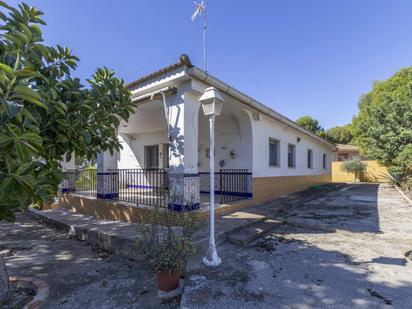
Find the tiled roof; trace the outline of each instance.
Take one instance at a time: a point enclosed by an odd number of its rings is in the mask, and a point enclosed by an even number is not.
[[[173,64],[166,67],[160,69],[142,77],[126,85],[127,88],[131,88],[152,78],[156,76],[173,70],[181,66],[193,67],[191,66],[193,66],[189,58],[186,54],[182,54],[179,59],[179,61]]]
[[[354,145],[344,144],[336,144],[338,152],[339,151],[359,151],[359,147]]]
[[[197,69],[191,62],[189,58],[186,54],[182,54],[179,59],[179,61],[166,67],[160,69],[142,77],[126,85],[129,89],[140,84],[161,74],[169,72],[179,67],[184,66],[188,68]],[[271,108],[253,99],[253,98],[246,94],[228,85],[226,86],[231,89],[250,99],[251,100],[266,111],[269,111],[277,115],[283,119],[279,121],[287,122],[291,123],[307,134],[330,145],[335,146],[335,144],[319,136],[318,136],[304,128],[300,126],[293,121],[275,111]],[[216,79],[218,78],[212,77],[217,80],[221,83],[227,85],[223,81]],[[208,73],[202,71],[203,73],[208,74]]]

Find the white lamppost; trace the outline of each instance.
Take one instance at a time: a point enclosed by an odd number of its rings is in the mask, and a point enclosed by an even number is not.
[[[215,159],[214,152],[215,147],[214,144],[214,135],[215,117],[220,115],[222,107],[224,100],[218,90],[213,87],[207,88],[199,99],[199,101],[202,105],[203,111],[205,115],[209,117],[210,131],[210,200],[210,227],[209,246],[207,254],[203,259],[203,263],[209,266],[216,266],[220,264],[221,260],[217,253],[215,241],[214,228],[214,197],[215,193],[214,186],[214,163]]]

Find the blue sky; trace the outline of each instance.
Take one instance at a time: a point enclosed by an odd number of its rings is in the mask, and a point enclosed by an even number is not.
[[[304,115],[311,115],[327,128],[348,123],[357,111],[357,105],[360,95],[371,89],[373,81],[386,79],[402,67],[410,65],[412,57],[412,0],[263,0],[257,1],[207,0],[209,27],[209,72],[293,120]],[[96,67],[105,65],[113,69],[127,81],[131,81],[158,68],[176,62],[180,54],[187,53],[195,65],[202,67],[202,32],[200,19],[192,24],[190,17],[193,11],[193,0],[110,0],[27,0],[28,4],[36,6],[45,12],[44,20],[49,24],[44,30],[46,43],[66,45],[82,60],[75,75],[83,79],[89,77]],[[6,3],[15,4],[21,2],[12,0]]]

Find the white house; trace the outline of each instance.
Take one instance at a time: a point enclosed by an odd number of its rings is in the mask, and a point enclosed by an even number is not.
[[[197,209],[203,200],[202,193],[208,193],[209,153],[209,124],[201,109],[198,99],[205,89],[212,86],[219,90],[224,99],[222,114],[216,118],[215,139],[216,193],[223,202],[241,199],[247,199],[254,203],[265,201],[285,193],[301,190],[312,185],[331,182],[331,168],[332,152],[336,148],[333,144],[306,130],[282,115],[191,64],[188,56],[182,55],[178,62],[147,75],[129,84],[133,100],[137,105],[135,114],[131,115],[128,121],[120,124],[118,131],[123,147],[120,152],[111,156],[107,153],[100,154],[98,158],[97,185],[97,197],[113,199],[128,200],[126,195],[143,196],[151,201],[144,201],[137,199],[137,203],[148,204],[158,201],[153,193],[159,194],[161,188],[168,188],[169,193],[168,207],[175,210]]]

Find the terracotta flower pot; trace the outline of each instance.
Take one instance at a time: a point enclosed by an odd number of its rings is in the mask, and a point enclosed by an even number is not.
[[[159,272],[155,275],[157,275],[158,288],[162,291],[168,292],[177,289],[179,285],[180,274],[179,270],[175,272],[170,272],[172,273],[166,272]]]

